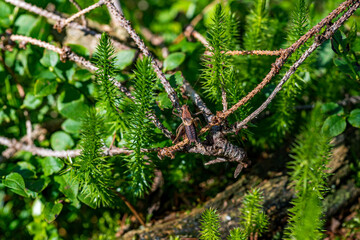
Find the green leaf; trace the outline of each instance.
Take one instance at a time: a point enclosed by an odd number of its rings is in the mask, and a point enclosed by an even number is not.
[[[43,57],[40,60],[40,62],[43,66],[48,67],[52,66],[53,68],[58,63],[59,59],[59,58],[58,54],[53,51],[52,51],[45,49]]]
[[[345,130],[346,126],[346,122],[344,118],[337,115],[332,115],[326,119],[322,128],[322,132],[330,137],[334,137],[340,134]]]
[[[54,79],[38,79],[35,84],[34,89],[34,93],[36,97],[42,97],[50,95],[56,92],[56,91],[58,84],[56,80]]]
[[[73,76],[73,78],[72,79],[76,81],[86,81],[90,79],[92,75],[92,73],[85,69],[79,69],[81,70],[77,70]]]
[[[162,109],[167,108],[171,108],[172,106],[172,104],[169,98],[168,97],[167,93],[161,92],[163,93],[161,93],[156,97],[156,101],[157,101],[160,108]]]
[[[81,45],[75,44],[67,44],[68,47],[70,47],[72,51],[81,56],[85,57],[89,57],[90,55],[90,54],[87,48]]]
[[[15,172],[19,173],[22,177],[26,179],[29,178],[35,178],[36,176],[36,168],[31,164],[29,162],[21,161],[22,162],[18,162],[16,167],[13,170],[13,172]]]
[[[57,203],[55,204],[51,202],[47,202],[49,203],[46,203],[44,211],[44,216],[45,220],[49,223],[53,221],[57,218],[61,211],[63,207],[64,206],[60,203]]]
[[[40,163],[45,176],[49,176],[59,171],[64,167],[64,163],[59,159],[54,157],[48,157],[40,159]]]
[[[15,193],[24,197],[29,197],[29,195],[27,190],[25,187],[25,183],[23,177],[18,173],[10,173],[10,174],[6,176],[4,183],[5,186],[9,188]]]
[[[321,109],[322,113],[331,115],[336,114],[340,115],[344,114],[344,110],[343,107],[335,103],[331,102],[330,103],[326,103],[321,106]]]
[[[165,59],[164,64],[164,70],[165,72],[171,70],[172,70],[178,67],[185,59],[185,54],[180,52],[176,53],[173,53],[171,54]]]
[[[58,184],[60,184],[59,190],[68,198],[72,201],[74,202],[78,201],[77,198],[79,186],[79,182],[75,179],[77,178],[71,178],[70,174],[72,174],[69,172],[65,174],[60,176],[55,176],[54,179]]]
[[[351,69],[348,64],[344,58],[335,58],[334,61],[335,66],[337,66],[340,70],[341,71],[345,73],[351,73]]]
[[[10,17],[13,12],[12,6],[11,8],[10,5],[3,2],[0,2],[0,10],[1,8],[0,15],[0,26],[6,28],[10,27],[12,21],[11,17]],[[19,32],[18,34],[20,34]]]
[[[69,133],[75,134],[80,132],[81,127],[81,123],[80,121],[76,121],[71,119],[68,119],[61,125],[63,130]]]
[[[42,102],[42,98],[36,97],[31,93],[27,93],[24,100],[23,106],[28,108],[29,109],[35,109],[39,106],[40,106]]]
[[[37,193],[42,191],[47,187],[51,180],[47,177],[41,177],[43,178],[35,179],[26,179],[26,186],[28,189],[29,194],[31,194],[31,197],[35,198],[37,195]]]
[[[350,116],[349,115],[348,121],[351,125],[355,127],[360,128],[360,109],[353,109],[355,110],[351,111]]]
[[[135,56],[136,51],[134,50],[121,50],[123,51],[119,51],[115,56],[116,56],[115,62],[115,66],[120,69],[122,70],[126,68],[128,66],[132,64]]]
[[[70,135],[62,131],[59,131],[52,134],[50,139],[51,147],[55,150],[63,150],[70,149],[74,146],[74,142]]]
[[[29,33],[29,36],[43,41],[47,41],[47,36],[49,35],[50,31],[50,26],[47,22],[46,19],[40,16],[39,16],[33,27],[31,29]]]
[[[80,92],[73,88],[69,87],[65,87],[63,92],[62,92],[57,100],[57,104],[59,112],[64,116],[71,119],[79,121],[81,120],[88,110],[88,106],[85,104],[84,97]]]
[[[17,18],[15,22],[15,26],[19,29],[17,29],[17,34],[27,35],[28,36],[31,30],[34,26],[36,22],[36,18],[32,15],[28,14],[22,14]],[[3,8],[1,8],[1,13],[3,10]]]

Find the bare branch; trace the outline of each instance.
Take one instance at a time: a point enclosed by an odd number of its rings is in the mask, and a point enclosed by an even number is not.
[[[99,0],[98,2],[78,12],[65,20],[61,20],[57,22],[54,26],[54,29],[57,29],[58,32],[61,32],[63,28],[67,26],[69,23],[73,22],[76,18],[80,17],[89,12],[103,5],[104,4],[103,0]]]
[[[50,19],[56,22],[63,21],[67,20],[61,16],[38,7],[20,0],[5,0],[5,2],[7,2],[13,5],[31,12],[38,15],[42,16],[48,19]],[[82,25],[76,22],[72,22],[68,24],[69,26],[70,27],[84,32],[84,34],[88,34],[93,36],[100,40],[101,36],[101,33]],[[113,37],[111,37],[111,40],[114,45],[117,49],[129,49],[131,48],[123,44],[119,41]]]
[[[259,55],[276,56],[280,56],[284,50],[282,49],[278,50],[238,50],[224,52],[224,51],[220,52],[223,53],[227,55]],[[207,51],[203,54],[210,56],[214,53]]]
[[[46,42],[41,41],[30,37],[19,35],[10,35],[10,41],[18,41],[32,44],[55,52],[59,54],[62,60],[68,59],[78,64],[91,71],[96,71],[98,68],[93,64],[82,57],[72,52],[70,48],[66,47],[60,48]],[[172,139],[173,135],[157,118],[155,114],[151,112],[152,113],[148,113],[148,117],[154,124],[157,127],[161,130],[166,137]],[[113,84],[128,97],[133,100],[135,99],[131,94],[129,90],[118,81],[112,81]]]
[[[44,157],[48,157],[48,156],[61,158],[74,157],[79,156],[81,152],[81,149],[56,151],[54,150],[45,148],[37,147],[33,145],[26,144],[16,140],[17,139],[11,139],[1,136],[0,137],[0,145],[6,146],[10,149],[11,148],[17,151],[25,151],[30,152],[34,155]],[[103,148],[102,156],[111,156],[124,154],[127,155],[131,154],[134,151],[124,148],[120,148],[114,147],[111,149],[107,148]],[[153,149],[141,149],[142,152],[155,152],[159,150],[155,148]]]
[[[212,48],[208,42],[205,37],[198,32],[194,30],[193,30],[191,34],[192,36],[204,45],[204,47],[210,50],[212,50]]]
[[[182,41],[184,37],[184,36],[188,38],[189,38],[194,30],[195,26],[199,23],[205,14],[216,4],[220,2],[220,0],[215,0],[209,4],[194,18],[192,20],[189,25],[185,28],[185,31],[178,36],[173,42],[176,44]]]
[[[152,65],[155,71],[170,99],[175,109],[180,113],[181,113],[180,105],[179,100],[176,93],[167,80],[164,74],[161,70],[158,64],[144,43],[135,31],[130,24],[130,23],[123,15],[114,5],[112,0],[105,0],[105,4],[107,5],[109,10],[118,21],[123,28],[127,31],[138,47],[145,56],[150,57],[152,61]]]
[[[81,11],[82,9],[78,3],[77,4],[76,0],[68,0],[78,9],[76,10]],[[84,15],[82,15],[81,18],[82,25],[85,27],[87,27],[87,23],[86,19]]]
[[[207,122],[211,122],[213,117],[214,117],[213,113],[208,109],[206,105],[201,98],[197,93],[191,86],[187,80],[183,77],[183,87],[185,91],[190,98],[200,110],[204,116]]]

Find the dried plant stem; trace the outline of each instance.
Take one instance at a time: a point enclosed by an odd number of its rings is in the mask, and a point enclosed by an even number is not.
[[[191,34],[192,36],[204,45],[204,47],[210,50],[212,50],[212,48],[208,42],[205,37],[198,32],[194,30],[193,30]]]
[[[239,123],[235,123],[228,132],[235,132],[244,127],[249,122],[258,116],[270,103],[274,99],[276,95],[281,89],[282,87],[291,76],[291,75],[295,73],[296,69],[308,58],[310,54],[316,50],[321,44],[330,38],[334,34],[336,30],[340,28],[343,24],[355,11],[359,7],[360,3],[358,0],[356,3],[350,7],[350,9],[337,21],[324,32],[321,36],[317,37],[315,41],[304,53],[290,68],[267,99],[261,106]]]
[[[10,40],[14,41],[18,41],[32,44],[55,52],[60,55],[61,59],[65,60],[68,59],[89,70],[95,72],[98,68],[93,64],[82,57],[77,55],[68,48],[67,47],[61,48],[55,46],[46,42],[40,40],[25,36],[19,35],[11,35]],[[153,123],[157,127],[161,130],[166,137],[171,139],[175,136],[160,122],[154,113],[148,113],[148,117]],[[133,100],[134,98],[129,90],[118,81],[112,81],[113,84],[122,92],[128,97]]]
[[[81,149],[69,150],[58,151],[50,149],[38,147],[34,145],[26,144],[22,142],[15,139],[5,138],[7,137],[0,136],[0,145],[6,146],[10,149],[11,148],[17,151],[25,151],[30,152],[34,155],[44,157],[48,157],[48,156],[61,158],[74,157],[79,156],[81,152]],[[125,148],[120,148],[114,147],[110,149],[108,148],[103,148],[102,156],[111,156],[124,154],[128,155],[134,152],[133,151]],[[155,148],[153,149],[141,149],[142,152],[155,152],[159,149]]]
[[[76,10],[81,11],[82,9],[78,3],[77,4],[76,0],[68,0],[78,9]],[[82,14],[81,19],[82,24],[85,28],[87,26],[87,22],[85,16],[83,15]]]
[[[112,0],[104,0],[104,1],[112,15],[116,18],[122,27],[127,31],[130,36],[134,41],[140,50],[145,56],[150,57],[152,61],[152,65],[157,76],[160,80],[172,103],[172,104],[176,110],[180,113],[181,113],[180,105],[179,100],[176,93],[167,80],[164,74],[161,70],[158,64],[144,43],[132,27],[129,21],[125,19],[125,18],[121,12],[115,7]]]
[[[140,216],[136,210],[132,205],[127,199],[126,197],[115,190],[112,191],[120,198],[120,199],[124,201],[124,202],[130,210],[134,215],[138,221],[139,221],[142,226],[145,226],[145,222],[144,221]]]
[[[280,56],[284,50],[282,49],[278,50],[238,50],[230,51],[224,52],[226,51],[221,51],[221,53],[228,55],[259,55],[276,56]],[[210,56],[214,53],[207,51],[203,54]]]
[[[73,22],[76,18],[80,17],[89,12],[103,5],[104,3],[104,1],[103,0],[99,0],[98,2],[78,12],[65,20],[61,20],[57,22],[58,23],[54,25],[54,29],[57,29],[58,32],[61,32],[63,28],[67,26],[70,22]]]
[[[57,22],[61,21],[65,21],[66,19],[61,16],[38,7],[20,0],[5,0],[5,2],[7,2],[13,5],[38,15],[54,21]],[[76,22],[70,22],[68,25],[69,27],[82,31],[86,34],[92,35],[93,36],[99,39],[101,38],[101,33],[80,24]],[[123,44],[119,41],[111,37],[111,40],[114,45],[117,49],[129,49],[131,48]]]
[[[220,2],[220,0],[215,0],[206,6],[196,17],[191,20],[190,24],[186,27],[184,32],[179,35],[179,36],[172,42],[176,44],[180,42],[184,39],[184,35],[185,36],[189,38],[192,33],[193,32],[195,27],[202,19],[207,12],[216,4]]]
[[[199,94],[194,90],[187,80],[183,77],[183,87],[185,91],[190,98],[200,110],[205,118],[207,122],[211,122],[213,117],[214,117],[213,113],[210,111],[204,102],[201,98]]]

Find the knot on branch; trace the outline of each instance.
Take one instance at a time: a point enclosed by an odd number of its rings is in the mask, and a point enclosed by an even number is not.
[[[72,53],[71,48],[67,46],[63,46],[61,50],[60,59],[62,62],[66,62],[66,60],[68,60],[71,53]]]
[[[58,31],[58,34],[59,32],[60,34],[65,26],[64,21],[62,20],[57,21],[53,26],[53,30],[54,29]]]
[[[0,48],[6,51],[12,51],[14,46],[15,46],[15,42],[11,40],[12,31],[11,29],[7,29],[4,34],[1,34],[0,37]]]

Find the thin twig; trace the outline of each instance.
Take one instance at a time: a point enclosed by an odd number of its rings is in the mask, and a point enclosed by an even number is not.
[[[249,122],[253,119],[257,117],[270,103],[274,99],[276,95],[281,89],[286,82],[296,70],[310,55],[313,52],[324,42],[330,38],[334,34],[336,30],[340,28],[343,24],[355,11],[359,7],[360,3],[358,0],[354,5],[352,5],[348,11],[337,21],[315,40],[315,41],[304,53],[290,68],[270,95],[262,105],[242,121],[233,125],[230,131],[226,132],[235,132],[245,126]]]
[[[19,35],[10,35],[10,39],[13,41],[17,41],[29,43],[55,52],[59,54],[62,60],[68,59],[78,64],[91,71],[96,71],[98,68],[93,64],[82,57],[77,55],[73,52],[67,47],[60,48],[46,42],[40,40],[25,36]],[[175,136],[160,122],[154,113],[150,112],[147,117],[152,121],[154,125],[160,129],[167,138],[171,139]],[[118,81],[112,81],[113,84],[128,97],[134,101],[134,97],[132,96],[130,91]]]
[[[143,227],[144,225],[145,227],[145,223],[144,221],[140,216],[133,206],[132,205],[126,198],[125,196],[114,190],[113,190],[116,195],[121,199],[124,201],[127,206],[137,219]]]
[[[61,20],[57,22],[54,26],[54,29],[57,29],[58,32],[61,32],[63,28],[67,26],[69,23],[73,22],[76,18],[80,17],[89,12],[103,5],[104,4],[103,0],[99,0],[98,2],[78,12],[65,20]]]
[[[77,9],[78,11],[82,11],[82,9],[78,3],[77,4],[76,0],[69,0]],[[87,23],[86,19],[84,15],[82,15],[81,18],[82,25],[85,27],[87,27]]]
[[[224,88],[225,87],[221,87],[222,97],[222,101],[223,111],[227,111],[228,107],[226,92]]]
[[[38,7],[20,0],[5,0],[5,2],[7,2],[13,5],[38,15],[52,20],[56,22],[63,21],[67,20],[61,16]],[[70,22],[72,23],[68,23],[69,27],[79,30],[83,32],[87,35],[88,34],[93,36],[100,40],[101,36],[101,33],[80,24],[76,22]],[[118,40],[111,36],[111,40],[114,45],[117,49],[129,49],[131,48],[123,44]]]
[[[194,30],[193,30],[191,34],[192,36],[204,45],[204,47],[210,50],[212,50],[212,48],[208,42],[205,37],[198,32]]]
[[[284,50],[282,49],[278,50],[238,50],[230,51],[224,52],[226,51],[221,51],[221,53],[228,55],[259,55],[276,56],[280,56]],[[213,55],[213,53],[209,51],[207,51],[203,54],[209,56]]]
[[[183,77],[183,87],[185,91],[190,98],[200,110],[205,118],[207,122],[211,122],[213,117],[214,117],[213,113],[209,110],[205,103],[201,98],[199,94],[194,90],[187,80]]]
[[[181,113],[180,105],[179,100],[176,93],[167,80],[164,74],[161,70],[158,64],[144,43],[135,31],[130,24],[130,23],[123,15],[114,5],[112,0],[104,0],[106,5],[107,5],[109,10],[118,21],[123,28],[127,31],[130,36],[144,55],[151,58],[153,67],[164,88],[167,93],[170,100],[175,109],[180,113]]]
[[[185,31],[178,36],[173,42],[175,44],[179,43],[180,42],[184,39],[184,36],[188,38],[189,38],[192,33],[193,32],[195,27],[201,20],[208,11],[216,4],[220,2],[220,0],[215,0],[206,6],[197,16],[193,18],[189,25],[185,28]]]
[[[33,145],[26,144],[16,140],[17,139],[12,139],[1,136],[0,137],[0,145],[6,146],[10,148],[16,149],[16,151],[23,151],[30,152],[34,155],[40,156],[43,157],[48,157],[48,156],[61,158],[74,157],[79,156],[81,152],[81,149],[67,150],[58,151],[50,149],[45,148],[37,147]],[[103,148],[102,156],[111,156],[124,154],[127,155],[131,154],[134,151],[124,148],[120,148],[114,147],[111,149],[107,148]],[[155,152],[159,149],[155,148],[153,149],[141,149],[142,152]]]

